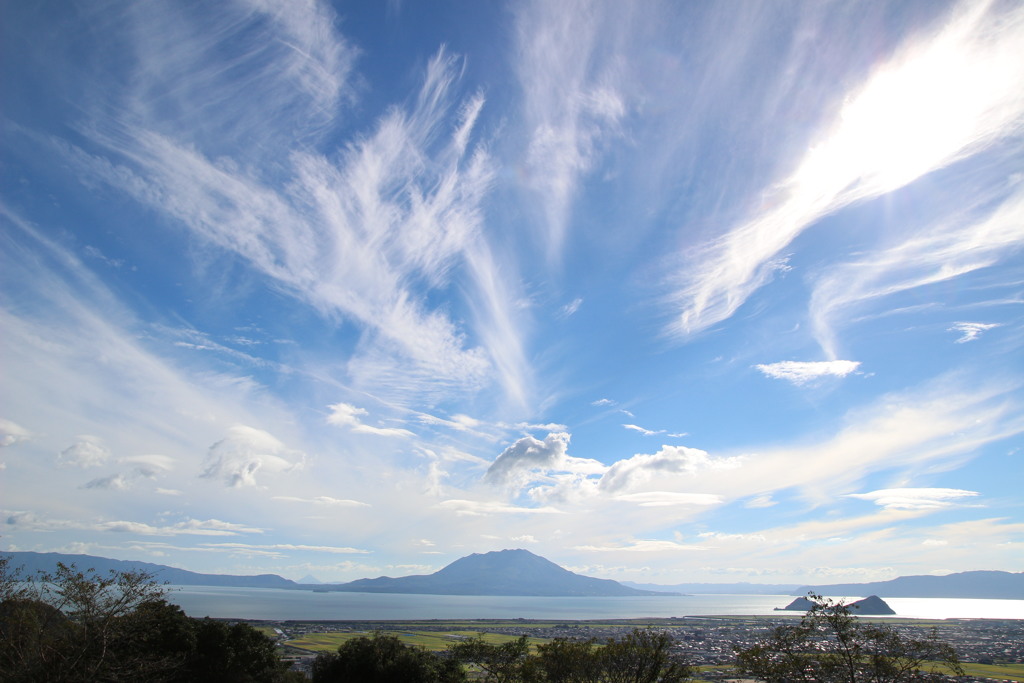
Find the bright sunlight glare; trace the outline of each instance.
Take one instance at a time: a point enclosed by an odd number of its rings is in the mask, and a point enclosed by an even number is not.
[[[977,24],[985,19],[982,12],[974,11],[953,22],[936,38],[908,51],[905,56],[885,65],[870,78],[860,92],[847,100],[831,136],[810,151],[794,178],[798,194],[810,204],[830,202],[840,194],[849,193],[840,203],[895,190],[934,170],[944,166],[989,143],[1001,132],[1020,128],[1008,125],[1024,113],[1024,65],[1013,37],[1018,36],[1023,12],[1000,26],[992,42],[979,42]]]

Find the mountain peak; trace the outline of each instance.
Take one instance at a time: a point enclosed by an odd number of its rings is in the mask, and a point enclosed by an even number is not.
[[[396,578],[384,577],[354,581],[337,588],[346,591],[462,595],[604,596],[651,595],[656,593],[627,587],[615,581],[583,576],[567,570],[548,560],[524,549],[505,549],[497,551],[471,554],[458,559],[433,574]]]

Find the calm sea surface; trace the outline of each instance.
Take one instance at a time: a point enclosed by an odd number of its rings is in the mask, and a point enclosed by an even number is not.
[[[299,591],[272,589],[187,586],[174,588],[168,597],[191,616],[275,620],[374,620],[523,618],[580,620],[593,619],[692,616],[699,615],[768,615],[792,601],[793,595],[715,595],[573,598],[488,596],[453,596]],[[887,598],[886,602],[902,617],[921,618],[969,618],[1024,619],[1024,600]]]

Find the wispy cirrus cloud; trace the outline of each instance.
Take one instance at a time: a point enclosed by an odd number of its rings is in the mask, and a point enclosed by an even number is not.
[[[393,428],[375,427],[362,422],[361,417],[368,414],[366,410],[346,403],[339,403],[328,406],[331,412],[327,419],[328,424],[347,427],[354,433],[407,438],[414,436],[412,432],[403,428]]]
[[[559,317],[567,318],[575,314],[580,308],[583,303],[583,298],[577,298],[559,309]]]
[[[821,502],[841,495],[868,474],[898,467],[913,468],[927,465],[932,468],[951,467],[967,458],[981,446],[1024,431],[1024,426],[1010,386],[963,386],[953,377],[945,377],[910,391],[890,394],[846,415],[842,426],[831,435],[814,443],[779,447],[750,454],[744,459],[742,468],[728,474],[733,495],[766,495],[789,488],[797,488],[809,499]]]
[[[955,215],[921,230],[903,241],[871,252],[856,260],[836,265],[815,281],[810,304],[810,316],[815,336],[827,353],[836,354],[836,328],[844,323],[851,310],[896,294],[951,280],[993,265],[1021,252],[1024,245],[1024,188],[1011,186],[1008,192],[1001,185],[980,194],[982,202],[996,202],[996,207],[985,212],[983,206],[966,215]]]
[[[240,164],[234,148],[212,155],[216,145],[191,143],[183,125],[158,121],[155,113],[123,121],[123,130],[114,135],[104,128],[87,131],[106,153],[100,156],[57,142],[63,153],[89,174],[184,225],[210,245],[238,256],[256,273],[328,318],[340,315],[359,325],[360,341],[346,367],[355,384],[404,402],[417,392],[473,392],[496,380],[513,403],[521,405],[530,389],[529,370],[523,353],[514,300],[519,298],[492,257],[481,232],[482,204],[492,185],[494,167],[485,149],[473,140],[484,98],[478,93],[456,100],[461,61],[441,49],[426,66],[421,89],[407,109],[393,108],[381,115],[370,132],[356,139],[340,153],[329,158],[303,146],[273,151],[273,175],[265,177],[259,164]],[[455,319],[446,307],[432,307],[424,293],[448,286],[452,269],[465,267],[473,286],[465,289],[471,320]],[[284,9],[273,17],[286,31],[310,33],[305,19],[297,29]],[[262,111],[266,103],[253,95],[241,96],[234,108]],[[306,75],[323,71],[306,65],[298,70]],[[473,323],[472,337],[485,345],[472,345],[466,326]],[[156,94],[135,95],[151,104]]]
[[[624,34],[626,21],[613,10],[623,5],[587,0],[552,3],[535,0],[519,7],[516,14],[516,33],[519,58],[516,67],[519,82],[523,91],[523,118],[529,141],[526,163],[529,169],[529,189],[540,196],[543,209],[544,239],[550,259],[559,255],[567,234],[573,203],[581,182],[593,168],[604,142],[619,134],[619,125],[628,108],[618,81],[622,76],[612,36]]]
[[[618,545],[584,545],[576,546],[576,549],[589,552],[637,552],[648,553],[661,552],[702,551],[702,547],[698,545],[689,545],[667,540],[638,540],[628,544]]]
[[[1002,326],[998,323],[962,322],[957,322],[948,330],[960,333],[962,335],[954,342],[959,344],[973,341],[979,338],[983,332]]]
[[[13,528],[22,530],[26,529],[46,531],[71,530],[83,530],[155,536],[199,535],[204,536],[235,536],[241,534],[262,534],[265,530],[261,528],[215,519],[200,520],[191,518],[172,524],[157,525],[129,520],[101,521],[69,520],[51,516],[43,517],[30,512],[11,510],[2,510],[7,525]]]
[[[236,551],[306,551],[333,554],[369,554],[370,550],[339,546],[308,545],[298,544],[256,544],[234,543],[201,543],[200,546],[215,550]]]
[[[453,511],[456,515],[471,516],[518,514],[534,515],[539,514],[559,514],[563,513],[556,508],[548,506],[538,507],[525,507],[493,501],[486,501],[459,499],[451,499],[440,502],[438,506],[442,509]]]
[[[884,489],[858,494],[847,494],[847,497],[870,501],[879,506],[889,509],[928,510],[948,507],[960,503],[961,499],[979,496],[978,492],[960,489],[940,488],[896,488],[892,489]]]
[[[348,499],[340,499],[328,496],[303,497],[289,496],[273,496],[272,499],[287,502],[292,502],[327,506],[350,507],[369,507],[369,504],[360,501]]]
[[[645,436],[652,436],[665,433],[666,430],[650,430],[639,426],[634,424],[623,424],[622,426],[626,429],[638,432]]]
[[[266,530],[259,528],[213,519],[203,520],[190,519],[168,526],[157,526],[139,522],[129,521],[117,521],[97,523],[90,528],[111,532],[155,536],[198,535],[211,536],[232,536],[240,534],[262,534]]]
[[[759,364],[754,367],[768,377],[785,380],[799,386],[806,384],[825,377],[844,377],[856,371],[861,363],[854,361],[840,360],[809,362],[785,361],[769,364]]]
[[[130,65],[110,66],[112,76],[121,77],[125,90],[104,95],[122,103],[135,121],[143,121],[155,130],[183,135],[189,143],[220,149],[232,139],[246,139],[251,145],[247,159],[265,149],[291,146],[295,140],[317,139],[342,112],[345,101],[351,99],[350,82],[358,52],[337,30],[340,21],[328,4],[317,1],[282,5],[262,0],[243,0],[239,2],[200,8],[145,6],[123,3],[84,13],[83,22],[105,22],[107,26],[119,26],[133,53]],[[92,102],[98,110],[95,115],[99,121],[106,117],[100,102]],[[82,99],[89,103],[97,95],[94,91]],[[129,79],[118,71],[127,67]],[[243,103],[258,103],[258,106],[238,106]]]
[[[819,219],[853,203],[893,191],[936,169],[943,168],[1019,131],[1024,112],[1024,69],[1015,46],[1024,39],[1024,11],[984,3],[960,3],[941,30],[910,42],[876,70],[861,87],[848,93],[837,119],[799,161],[794,170],[770,192],[780,198],[775,206],[730,229],[719,239],[690,257],[671,298],[679,314],[668,330],[680,336],[693,335],[731,316],[759,288],[786,264],[781,252],[802,232]]]
[[[631,493],[616,495],[614,499],[637,504],[642,507],[661,507],[685,505],[696,506],[708,506],[721,504],[724,500],[722,496],[703,493],[689,493],[670,491],[648,491],[644,492]]]
[[[534,504],[558,504],[570,509],[581,509],[597,501],[618,502],[644,508],[667,507],[700,509],[746,498],[746,507],[765,508],[780,504],[773,495],[794,488],[816,502],[833,501],[867,475],[896,467],[937,466],[962,460],[980,446],[1024,431],[1024,426],[1005,387],[964,388],[949,377],[910,392],[889,395],[849,414],[835,432],[810,444],[779,445],[757,452],[715,455],[692,447],[664,445],[657,453],[641,453],[603,465],[595,461],[593,469],[568,467],[560,463],[568,457],[568,437],[546,441],[519,441],[491,465],[513,493],[524,492]],[[651,524],[651,520],[628,519],[631,524]]]

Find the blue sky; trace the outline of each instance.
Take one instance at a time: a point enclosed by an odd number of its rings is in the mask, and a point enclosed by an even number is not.
[[[335,580],[429,572],[469,553],[521,546],[588,575],[640,581],[836,582],[977,569],[1021,570],[1023,557],[1024,325],[1024,8],[1016,2],[785,3],[563,2],[110,2],[6,3],[2,11],[2,294],[2,545],[5,549],[76,552],[158,562],[206,572],[264,573]]]

